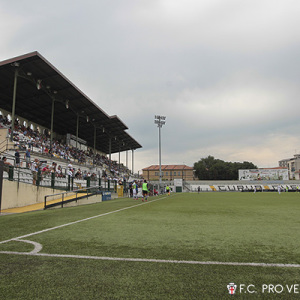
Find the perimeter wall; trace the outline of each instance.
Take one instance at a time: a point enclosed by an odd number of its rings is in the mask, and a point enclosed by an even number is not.
[[[1,210],[11,208],[22,207],[24,206],[43,202],[46,195],[54,194],[63,192],[61,190],[51,189],[42,187],[38,187],[31,184],[19,183],[13,181],[3,180],[2,200],[1,205]]]

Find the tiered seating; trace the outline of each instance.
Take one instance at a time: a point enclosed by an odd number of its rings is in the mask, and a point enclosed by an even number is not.
[[[46,161],[49,166],[55,161],[57,168],[60,164],[62,170],[62,174],[66,175],[68,168],[68,164],[71,163],[75,171],[80,168],[83,173],[91,172],[91,168],[98,175],[99,173],[109,179],[120,180],[124,177],[128,178],[131,172],[121,164],[119,173],[119,165],[114,161],[110,161],[106,156],[98,154],[94,155],[93,150],[91,149],[84,151],[71,146],[69,146],[58,141],[53,141],[52,145],[53,153],[49,154],[50,144],[50,139],[45,135],[26,127],[19,125],[16,120],[14,134],[14,148],[20,148],[20,154],[21,162],[23,162],[22,166],[25,167],[24,154],[27,148],[31,148],[31,161],[37,158],[41,161]],[[14,166],[14,157],[15,151],[11,150],[1,154],[7,156],[9,162]],[[7,120],[5,124],[1,123],[3,126],[7,126]],[[0,116],[0,122],[1,120],[1,114]]]

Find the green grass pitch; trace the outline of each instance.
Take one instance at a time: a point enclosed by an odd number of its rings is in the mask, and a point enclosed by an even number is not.
[[[153,197],[147,203],[127,198],[117,199],[96,204],[12,215],[4,215],[0,217],[0,299],[229,299],[233,297],[240,299],[300,299],[300,288],[289,292],[285,286],[300,286],[300,193],[256,193],[226,192],[224,193],[204,193],[174,194],[170,196]],[[47,255],[25,255],[34,249],[33,244],[12,240],[23,236],[27,240],[40,244],[43,248],[37,253]],[[247,286],[251,284],[251,290],[237,290],[235,295],[229,295],[227,288],[228,283]],[[261,291],[264,284],[277,286],[277,292]],[[49,231],[43,230],[69,224]],[[21,255],[2,252],[21,252]],[[214,262],[200,265],[196,262]],[[247,265],[247,263],[256,263],[259,265]],[[282,267],[278,264],[291,265]],[[280,286],[285,287],[281,292]],[[242,263],[236,265],[230,263]]]

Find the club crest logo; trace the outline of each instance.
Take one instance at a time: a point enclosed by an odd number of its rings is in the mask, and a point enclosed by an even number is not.
[[[229,292],[229,294],[233,295],[234,294],[235,294],[237,286],[237,285],[233,283],[229,283],[227,286],[227,288]]]

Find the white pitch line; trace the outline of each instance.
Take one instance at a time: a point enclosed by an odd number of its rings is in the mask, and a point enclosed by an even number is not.
[[[34,246],[34,250],[33,250],[29,253],[33,254],[36,254],[41,251],[42,247],[43,246],[39,243],[32,241],[28,240],[24,240],[16,239],[15,241],[28,243],[33,245]]]
[[[180,264],[203,265],[217,265],[240,266],[244,266],[265,267],[269,267],[290,268],[300,268],[300,264],[291,264],[269,263],[257,263],[229,262],[207,261],[198,261],[176,260],[150,259],[136,258],[128,258],[108,257],[90,256],[74,255],[52,254],[43,253],[23,252],[0,251],[0,254],[7,254],[20,255],[35,256],[50,257],[65,258],[86,259],[97,260],[114,261],[137,262],[144,262],[161,263]]]
[[[57,229],[71,225],[86,221],[96,218],[119,212],[122,211],[132,208],[136,207],[150,203],[167,198],[168,197],[164,197],[157,199],[131,206],[120,209],[113,211],[105,213],[87,218],[64,224],[57,226],[49,228],[32,233],[17,237],[2,241],[0,241],[0,244],[2,244],[13,241],[25,238],[42,233]]]

